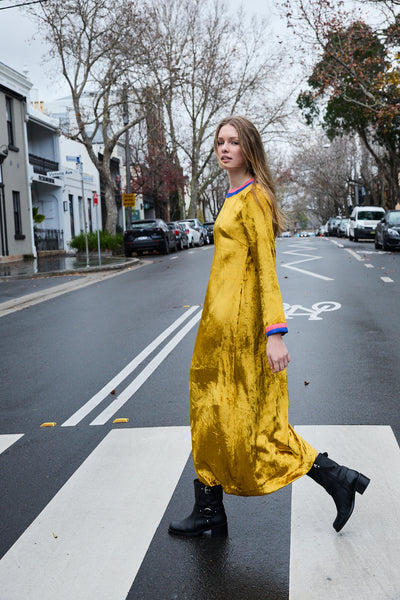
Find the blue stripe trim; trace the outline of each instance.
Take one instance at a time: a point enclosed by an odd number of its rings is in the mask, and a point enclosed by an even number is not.
[[[252,180],[245,184],[243,187],[236,189],[233,191],[229,193],[227,193],[227,198],[232,196],[240,192],[253,183],[254,183],[254,179],[252,179]]]
[[[280,333],[283,335],[289,332],[287,327],[280,327],[275,329],[270,330],[266,333],[267,337],[268,337],[273,334]]]

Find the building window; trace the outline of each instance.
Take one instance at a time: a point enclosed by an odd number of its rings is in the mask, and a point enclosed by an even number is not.
[[[12,191],[13,199],[14,222],[15,232],[15,239],[24,239],[22,228],[21,210],[20,197],[20,192],[16,191]]]
[[[15,146],[14,130],[13,109],[13,103],[11,98],[7,97],[6,98],[6,114],[7,124],[8,138],[8,142],[9,146]]]

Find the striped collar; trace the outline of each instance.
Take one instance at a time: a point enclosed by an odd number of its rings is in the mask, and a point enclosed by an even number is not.
[[[254,178],[249,180],[244,184],[244,185],[238,188],[234,189],[229,189],[227,195],[227,197],[230,197],[240,192],[255,181]]]

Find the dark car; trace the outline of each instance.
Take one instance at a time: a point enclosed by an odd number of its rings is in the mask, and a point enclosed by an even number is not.
[[[213,230],[214,226],[214,222],[206,222],[205,221],[204,226],[206,229],[207,230],[210,243],[213,243],[214,241]]]
[[[336,236],[337,234],[338,226],[339,228],[341,220],[340,216],[335,218],[330,218],[327,225],[328,227],[328,236]]]
[[[130,229],[124,232],[124,244],[125,256],[132,256],[133,251],[142,256],[144,251],[158,251],[167,254],[172,250],[176,252],[177,248],[176,238],[174,233],[163,220],[156,218],[154,219],[149,219],[133,221]]]
[[[385,250],[400,248],[400,210],[389,210],[376,226],[375,233],[375,248],[382,248]]]
[[[168,222],[167,224],[170,229],[174,232],[177,244],[177,249],[182,250],[185,248],[189,248],[189,241],[187,233],[185,228],[182,223],[174,222]]]

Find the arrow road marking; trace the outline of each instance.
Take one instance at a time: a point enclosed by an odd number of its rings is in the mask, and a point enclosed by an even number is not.
[[[61,425],[65,427],[76,425],[82,420],[96,407],[123,381],[175,330],[194,312],[200,307],[196,305],[188,309],[155,339],[113,378],[98,392],[67,420]],[[201,310],[196,317],[190,328],[200,319]],[[145,370],[146,372],[154,361],[153,360]],[[185,335],[189,330],[185,330]],[[131,389],[132,385],[126,389]]]
[[[306,254],[298,250],[294,250],[292,251],[286,251],[282,254],[289,254],[289,255],[305,257],[299,260],[288,263],[285,263],[280,266],[282,266],[307,275],[327,281],[332,281],[335,279],[325,276],[293,266],[295,265],[303,263],[321,259],[321,256],[315,256],[310,254]],[[300,247],[303,249],[315,250],[314,246],[307,244],[305,244]],[[298,248],[297,244],[296,246],[292,246]]]

